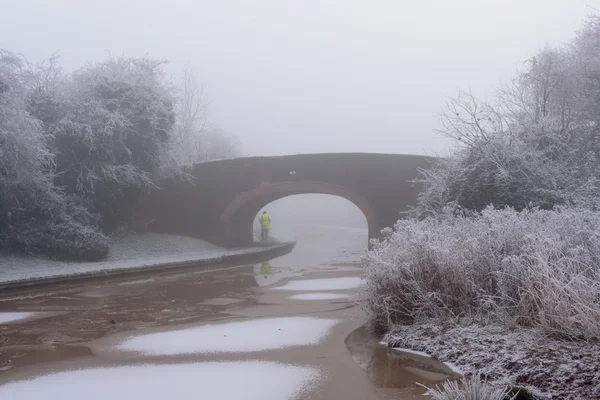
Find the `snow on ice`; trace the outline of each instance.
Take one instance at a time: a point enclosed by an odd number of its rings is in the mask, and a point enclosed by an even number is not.
[[[336,320],[304,317],[289,317],[287,318],[277,318],[261,319],[239,322],[233,322],[189,328],[180,330],[147,334],[126,339],[117,346],[118,350],[132,351],[141,353],[145,355],[173,355],[202,353],[207,354],[241,352],[252,352],[315,344],[325,337],[329,331],[337,322]]]
[[[363,285],[364,281],[358,277],[346,277],[344,278],[312,279],[291,281],[280,287],[273,288],[273,290],[305,291],[315,291],[338,290],[354,289]]]
[[[0,324],[13,322],[16,321],[28,318],[34,315],[36,313],[30,312],[0,312]]]
[[[349,295],[332,293],[303,293],[305,294],[300,294],[289,296],[289,299],[296,300],[328,300],[345,299],[349,298]]]
[[[216,362],[185,364],[124,366],[108,368],[87,369],[62,372],[43,376],[33,379],[11,383],[0,387],[0,398],[5,399],[33,400],[46,399],[77,400],[83,399],[94,400],[99,399],[124,400],[133,399],[156,400],[188,398],[234,400],[244,399],[251,400],[280,400],[291,399],[310,388],[310,384],[318,380],[318,372],[313,368],[295,366],[269,362]]]

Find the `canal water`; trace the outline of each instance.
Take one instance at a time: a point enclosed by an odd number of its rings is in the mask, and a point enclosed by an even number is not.
[[[361,282],[360,258],[366,247],[366,227],[296,222],[291,233],[299,244],[289,255],[254,265],[189,269],[182,271],[48,286],[0,294],[0,322],[10,314],[19,319],[0,323],[0,398],[29,399],[101,399],[160,398],[281,399],[422,399],[423,390],[417,383],[436,384],[451,376],[449,370],[440,364],[389,350],[378,344],[378,339],[364,330],[364,317],[355,302]]]

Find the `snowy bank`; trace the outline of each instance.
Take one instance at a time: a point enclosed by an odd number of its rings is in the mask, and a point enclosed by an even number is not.
[[[444,326],[440,323],[425,323],[427,324],[398,325],[383,338],[389,347],[407,349],[423,352],[440,361],[454,365],[467,375],[480,374],[501,385],[515,385],[539,389],[539,397],[543,399],[600,399],[600,344],[580,341],[576,342],[549,338],[537,329],[508,329],[502,326],[460,325],[452,325]]]
[[[259,258],[276,257],[290,252],[295,244],[289,242],[235,249],[227,249],[196,238],[164,234],[143,234],[120,237],[112,240],[108,258],[100,262],[73,262],[50,260],[43,258],[4,254],[0,254],[0,289],[7,288],[93,277],[129,274],[151,270],[157,270],[213,264],[241,262],[247,262]]]

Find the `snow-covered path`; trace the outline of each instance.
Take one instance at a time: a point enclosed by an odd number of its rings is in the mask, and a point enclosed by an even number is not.
[[[67,280],[74,277],[112,275],[133,270],[150,269],[166,266],[170,264],[216,264],[228,259],[272,251],[282,246],[290,246],[290,244],[278,244],[233,250],[224,248],[196,238],[164,234],[143,234],[126,236],[113,239],[108,257],[105,261],[97,262],[66,262],[26,256],[0,254],[0,288],[7,285],[34,281],[38,280],[61,279]]]

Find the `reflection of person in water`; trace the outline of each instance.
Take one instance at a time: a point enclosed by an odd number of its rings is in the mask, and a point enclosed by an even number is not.
[[[262,275],[264,275],[264,278],[267,279],[269,274],[271,273],[271,266],[269,261],[266,261],[262,263],[260,270]]]

